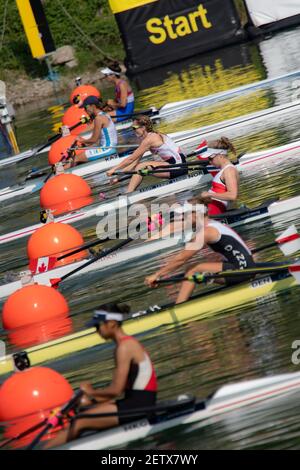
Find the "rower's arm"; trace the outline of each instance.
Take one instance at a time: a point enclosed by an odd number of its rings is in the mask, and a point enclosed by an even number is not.
[[[180,252],[180,253],[173,257],[172,258],[165,266],[155,273],[157,277],[161,277],[166,276],[166,275],[175,271],[182,266],[190,259],[200,250],[198,249],[185,249]]]
[[[137,162],[141,159],[145,152],[147,152],[150,148],[150,144],[148,139],[146,138],[134,152],[129,156],[124,159],[122,159],[122,162],[115,167],[114,170],[116,171],[126,167],[133,163]]]
[[[101,116],[97,116],[94,120],[94,124],[92,136],[88,139],[84,138],[80,138],[79,140],[88,146],[88,145],[99,144],[101,133],[105,123],[104,118]]]
[[[95,399],[100,401],[104,399],[113,399],[119,396],[123,393],[125,389],[129,371],[131,359],[131,355],[128,353],[128,349],[125,344],[121,344],[117,349],[116,356],[116,366],[111,384],[107,387],[94,391],[92,395]]]
[[[120,85],[120,99],[118,103],[117,104],[118,108],[125,108],[127,104],[127,92],[128,88],[126,83],[124,82],[123,81]]]
[[[226,187],[227,187],[227,191],[223,193],[214,193],[210,191],[210,194],[214,194],[218,199],[226,201],[236,201],[238,197],[239,187],[239,177],[236,169],[232,167],[230,167],[225,170],[224,174]]]

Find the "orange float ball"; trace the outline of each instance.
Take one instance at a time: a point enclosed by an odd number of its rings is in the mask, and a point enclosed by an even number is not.
[[[73,105],[66,110],[62,119],[62,124],[71,127],[78,123],[82,117],[88,117],[88,115],[85,110],[80,108],[76,105]],[[74,135],[78,135],[83,132],[87,130],[87,124],[82,124],[72,130],[70,129],[71,134]]]
[[[85,98],[89,96],[95,96],[99,98],[100,98],[101,94],[99,90],[95,87],[91,85],[80,85],[73,90],[70,96],[70,102],[72,105],[84,101]]]
[[[62,137],[51,145],[48,155],[48,160],[50,165],[53,165],[61,160],[63,156],[70,147],[73,147],[76,140],[75,136],[73,134],[63,137]]]
[[[3,327],[8,330],[11,330],[60,317],[66,317],[69,312],[68,304],[63,295],[54,288],[42,285],[33,284],[21,288],[8,297],[3,307],[2,316]]]
[[[34,413],[51,409],[55,406],[59,406],[69,401],[73,394],[72,387],[62,375],[52,369],[45,367],[33,367],[20,372],[14,373],[3,383],[0,389],[0,421],[8,421]]]
[[[57,222],[51,222],[37,229],[30,237],[27,244],[27,255],[30,260],[36,259],[47,256],[54,256],[58,257],[84,244],[84,240],[81,234],[73,227],[67,224]],[[84,250],[80,252],[58,261],[55,262],[55,267],[63,265],[85,258],[88,252]]]
[[[63,376],[50,368],[42,367],[34,367],[20,372],[18,372],[9,377],[2,385],[0,389],[0,422],[8,422],[4,436],[9,439],[21,433],[49,417],[50,411],[68,402],[71,398],[73,394],[72,387]],[[24,437],[15,441],[12,445],[17,448],[28,445],[41,430],[40,428]],[[49,439],[49,434],[42,439]]]
[[[61,174],[63,175],[58,175],[48,181],[43,187],[40,193],[40,204],[43,209],[52,209],[55,216],[65,212],[76,210],[89,204],[92,202],[91,189],[84,179],[74,174]]]

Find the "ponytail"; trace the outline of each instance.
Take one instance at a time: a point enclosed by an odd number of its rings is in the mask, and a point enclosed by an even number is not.
[[[230,140],[226,137],[221,137],[221,138],[213,142],[209,145],[212,148],[226,150],[231,151],[236,157],[236,150],[234,146]]]
[[[141,126],[145,127],[147,132],[155,132],[152,120],[147,116],[143,116],[143,115],[133,120],[140,126]]]

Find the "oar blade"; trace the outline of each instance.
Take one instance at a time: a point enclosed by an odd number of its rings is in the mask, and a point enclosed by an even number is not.
[[[285,256],[289,256],[300,250],[300,236],[295,225],[292,225],[286,229],[280,236],[276,238],[276,243],[277,241],[278,246]]]
[[[300,284],[300,262],[298,261],[290,266],[289,269],[290,274],[292,275],[298,284]]]

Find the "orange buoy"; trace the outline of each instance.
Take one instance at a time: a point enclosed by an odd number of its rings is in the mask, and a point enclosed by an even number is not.
[[[48,160],[50,165],[53,165],[58,162],[61,161],[62,157],[66,155],[67,150],[72,147],[73,147],[77,137],[72,134],[64,137],[62,137],[51,145],[48,155]]]
[[[43,187],[40,193],[40,204],[42,208],[53,210],[55,216],[65,212],[67,212],[75,210],[90,204],[93,200],[91,196],[91,189],[84,179],[74,174],[62,174],[56,176],[48,181]]]
[[[73,105],[66,110],[62,119],[62,124],[71,127],[78,123],[82,117],[89,117],[85,110],[80,108],[77,105]],[[82,124],[70,131],[72,135],[78,135],[83,132],[87,130],[87,124]]]
[[[62,375],[52,369],[44,367],[33,367],[12,375],[0,386],[0,421],[8,423],[5,432],[5,438],[11,438],[17,435],[48,418],[51,411],[52,410],[68,402],[71,398],[73,394],[72,387]],[[22,438],[15,441],[13,445],[16,448],[28,445],[41,430],[42,427]],[[48,439],[53,436],[53,432],[44,436],[43,440]]]
[[[10,343],[20,348],[24,348],[56,339],[72,332],[72,321],[69,316],[69,308],[67,303],[63,296],[54,288],[42,285],[34,284],[33,285],[25,286],[14,293],[8,298],[3,308],[3,327],[8,330],[8,338]]]
[[[100,99],[101,94],[99,90],[95,87],[91,85],[80,85],[73,90],[70,96],[70,102],[72,105],[75,104],[79,104],[84,101],[85,98],[89,96],[95,96]]]
[[[77,248],[84,244],[84,240],[81,234],[73,227],[67,224],[57,222],[51,222],[37,229],[30,237],[27,244],[27,255],[29,260],[33,260],[44,257],[53,256],[58,257],[69,252],[73,249]],[[55,267],[68,264],[77,260],[85,258],[88,254],[86,250],[80,252],[58,261],[54,264]]]
[[[32,285],[24,286],[9,296],[3,307],[2,316],[3,327],[8,330],[10,330],[45,321],[58,317],[67,316],[69,312],[68,304],[63,295],[54,288],[42,285],[34,284]]]

